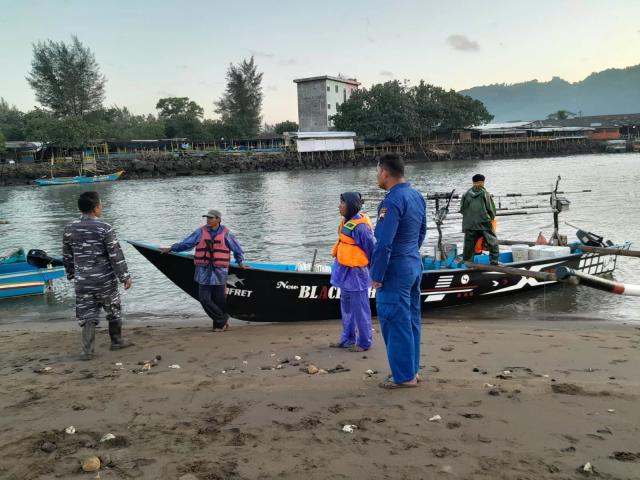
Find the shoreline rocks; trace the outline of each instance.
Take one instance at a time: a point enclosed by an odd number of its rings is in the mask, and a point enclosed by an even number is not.
[[[108,173],[125,170],[122,180],[131,179],[164,178],[183,176],[195,176],[218,175],[233,173],[306,170],[333,168],[344,168],[376,165],[378,155],[385,152],[385,148],[380,148],[374,153],[368,148],[350,153],[336,152],[327,152],[299,155],[293,152],[283,152],[275,154],[253,153],[219,153],[188,152],[179,156],[173,153],[153,152],[145,152],[133,159],[122,159],[98,160],[99,171]],[[408,163],[412,163],[482,159],[517,158],[528,158],[594,153],[590,146],[578,145],[563,145],[561,149],[554,151],[493,152],[489,155],[479,150],[477,144],[459,144],[445,155],[434,151],[409,147],[400,152]],[[50,177],[51,165],[44,163],[0,164],[0,186],[15,186],[33,184],[34,179]],[[71,163],[54,166],[54,175],[58,177],[78,175],[77,167]],[[397,151],[392,146],[388,151]]]

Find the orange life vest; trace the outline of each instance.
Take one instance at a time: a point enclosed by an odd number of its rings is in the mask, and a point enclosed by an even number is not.
[[[369,265],[369,260],[366,254],[362,248],[358,246],[353,238],[353,234],[357,225],[364,224],[368,226],[368,228],[373,229],[371,221],[367,214],[361,213],[361,219],[353,219],[347,222],[343,219],[340,224],[338,231],[338,240],[334,246],[332,252],[332,256],[337,258],[339,264],[349,267],[365,267]]]
[[[484,236],[481,236],[476,242],[474,249],[474,253],[477,254],[482,254],[482,252],[488,250],[488,248],[485,241]],[[492,230],[495,235],[497,228],[497,222],[495,218],[491,221]]]
[[[226,244],[225,237],[229,230],[224,226],[222,232],[218,234],[212,239],[207,227],[203,225],[202,229],[200,242],[196,245],[194,257],[194,263],[197,265],[212,265],[216,267],[229,267],[230,263],[230,249]]]

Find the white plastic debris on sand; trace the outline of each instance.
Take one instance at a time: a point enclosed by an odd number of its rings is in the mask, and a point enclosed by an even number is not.
[[[115,435],[111,433],[108,433],[104,435],[100,440],[101,443],[104,442],[115,439],[116,437]]]

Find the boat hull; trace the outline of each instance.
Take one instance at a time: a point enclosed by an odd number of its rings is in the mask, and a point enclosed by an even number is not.
[[[91,177],[83,176],[54,178],[48,179],[38,179],[34,182],[39,186],[51,186],[58,185],[81,184],[95,183],[118,180],[123,175],[124,171],[120,171],[112,174],[104,175],[99,175]]]
[[[248,321],[267,322],[316,321],[340,318],[340,290],[330,285],[330,273],[298,272],[283,265],[277,266],[257,263],[246,269],[231,265],[227,285],[227,308],[232,317]],[[421,284],[421,301],[423,312],[437,308],[463,305],[489,298],[519,293],[555,283],[539,281],[529,277],[469,269],[449,270],[424,270]],[[194,277],[193,256],[185,254],[161,254],[159,248],[136,242],[130,242],[136,249],[176,285],[197,300],[198,290]],[[537,271],[553,271],[556,267],[563,266],[593,274],[612,273],[615,269],[617,256],[588,253],[576,253],[567,256],[514,263],[509,266]],[[376,315],[375,290],[369,290],[372,314]]]
[[[0,265],[0,299],[42,294],[50,288],[51,281],[64,276],[64,267],[40,268],[33,267],[26,262],[18,262],[6,265]]]

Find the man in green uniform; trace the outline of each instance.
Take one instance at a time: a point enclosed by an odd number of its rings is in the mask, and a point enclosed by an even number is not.
[[[125,259],[113,228],[110,224],[101,220],[103,205],[96,191],[83,192],[79,197],[78,204],[81,216],[65,225],[63,239],[63,263],[69,280],[74,280],[76,297],[76,316],[82,330],[83,351],[82,360],[93,359],[96,327],[99,323],[99,310],[104,310],[107,315],[109,333],[111,340],[111,350],[117,350],[133,345],[122,338],[122,323],[121,304],[118,283],[122,283],[125,289],[131,288],[132,282]]]
[[[496,215],[496,209],[492,196],[484,187],[485,176],[477,174],[472,177],[473,185],[461,198],[460,208],[460,212],[463,216],[463,230],[465,234],[464,240],[463,261],[473,261],[475,246],[478,239],[483,237],[490,253],[491,264],[497,265],[499,260],[499,247],[497,238],[492,224]]]

